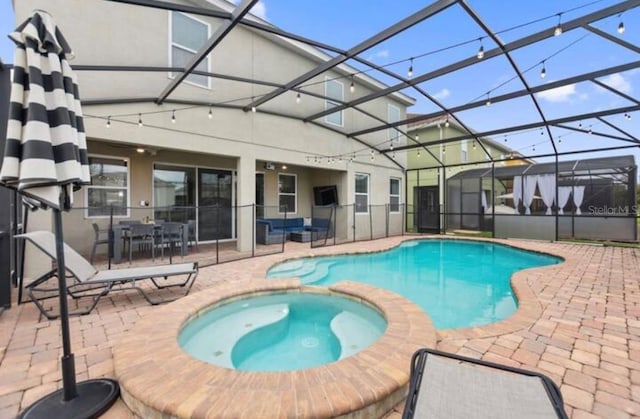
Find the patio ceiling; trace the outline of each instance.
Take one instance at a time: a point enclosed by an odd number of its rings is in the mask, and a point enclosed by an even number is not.
[[[498,32],[491,26],[492,17],[482,14],[483,3],[471,0],[438,0],[393,23],[350,48],[341,48],[278,28],[247,14],[258,0],[245,0],[235,7],[230,3],[227,11],[205,6],[207,2],[193,2],[204,6],[191,6],[159,0],[105,0],[143,7],[150,7],[218,18],[226,20],[184,68],[105,65],[74,65],[76,71],[151,72],[179,72],[156,97],[126,98],[91,98],[82,102],[87,105],[147,102],[181,104],[187,106],[235,108],[240,112],[256,111],[311,123],[344,135],[361,144],[363,148],[380,152],[401,167],[393,157],[400,152],[409,153],[416,149],[426,150],[432,158],[424,167],[448,166],[426,146],[501,136],[508,147],[525,158],[543,158],[574,154],[636,149],[640,146],[639,103],[632,89],[610,81],[628,78],[639,73],[640,31],[637,27],[619,34],[612,23],[623,15],[630,29],[640,23],[640,0],[613,1],[605,0],[588,2],[568,10],[558,10],[552,15],[535,16],[528,22],[507,22],[514,25]],[[317,66],[288,81],[261,80],[235,75],[195,70],[198,63],[239,26],[318,49],[319,54],[325,57]],[[372,87],[372,93],[351,96],[332,109],[303,115],[296,108],[286,112],[270,107],[270,102],[290,91],[324,103],[325,97],[308,89],[330,71],[337,72],[344,81],[354,77]],[[179,99],[176,89],[191,73],[259,87],[263,93],[224,101],[216,100],[216,92],[212,91],[210,101],[197,102]],[[409,102],[414,95],[417,103],[408,111],[420,114],[391,123],[365,110],[368,102],[388,95]],[[424,143],[406,133],[407,124],[427,120],[446,120],[455,121],[463,133]],[[429,50],[415,39],[433,27],[438,28],[444,17],[453,18],[477,33],[476,37],[457,40],[455,35],[429,38]],[[365,116],[369,122],[366,128],[352,130],[331,127],[321,122],[324,116],[343,109],[351,109]],[[395,44],[414,45],[415,53],[389,64],[377,64],[371,56],[374,49]],[[567,106],[560,111],[548,105],[547,100],[557,93],[581,88],[598,92],[585,96],[581,108]],[[475,99],[467,100],[440,94],[444,86],[457,84],[461,79],[474,80]],[[388,141],[374,140],[372,134],[395,127],[407,144],[395,146]],[[569,52],[573,62],[544,81],[533,77],[532,73],[552,71]],[[616,61],[600,59],[597,66],[587,62],[605,46],[616,50]],[[503,77],[492,80],[473,79],[488,69]],[[426,69],[411,75],[399,74],[410,65],[412,70]],[[482,163],[504,160],[493,158],[485,148],[486,158]],[[502,117],[514,108],[522,111],[508,118]],[[366,19],[367,10],[363,10],[358,19]],[[479,44],[484,56],[474,52]],[[432,62],[420,66],[426,56]],[[558,36],[557,29],[560,25],[562,35]],[[575,56],[584,57],[576,62]]]

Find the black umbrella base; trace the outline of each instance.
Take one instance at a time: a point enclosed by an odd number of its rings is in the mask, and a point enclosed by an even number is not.
[[[77,383],[78,396],[68,401],[63,401],[63,389],[60,389],[40,399],[34,403],[19,415],[19,419],[38,418],[45,418],[86,419],[98,417],[109,409],[117,399],[120,393],[119,386],[116,381],[109,379],[93,379]]]

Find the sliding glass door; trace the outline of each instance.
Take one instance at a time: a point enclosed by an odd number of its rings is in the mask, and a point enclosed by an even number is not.
[[[232,197],[233,181],[232,172],[228,171],[211,169],[198,169],[198,235],[200,241],[206,241],[220,239],[228,239],[233,238],[233,230],[234,222],[232,210]]]
[[[196,216],[194,208],[196,204],[195,183],[196,185],[195,168],[164,165],[155,165],[153,174],[154,180],[154,205],[155,209],[154,218],[158,220],[182,222],[186,223],[191,219],[195,219]]]

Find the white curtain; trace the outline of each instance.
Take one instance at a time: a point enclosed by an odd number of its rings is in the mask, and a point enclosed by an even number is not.
[[[573,189],[573,198],[574,204],[576,207],[576,214],[580,216],[581,212],[580,206],[582,205],[583,197],[584,199],[584,194],[585,186],[574,186]]]
[[[525,207],[525,214],[531,214],[530,207],[533,201],[535,191],[537,182],[537,175],[531,175],[529,176],[524,176],[523,187],[523,203]]]
[[[512,191],[514,205],[515,209],[515,214],[518,214],[519,201],[520,201],[522,194],[522,183],[521,176],[515,176],[513,180],[513,193]]]
[[[484,212],[486,213],[488,209],[487,204],[487,200],[486,195],[484,190],[482,190],[480,191],[481,197],[481,203],[483,211]]]
[[[572,187],[568,186],[558,187],[558,207],[559,209],[558,214],[560,215],[565,214],[563,210],[567,203],[572,190]]]
[[[542,175],[538,175],[537,178],[538,189],[540,193],[541,197],[547,208],[546,215],[550,215],[552,212],[552,207],[555,200],[556,177],[552,174],[546,174]]]

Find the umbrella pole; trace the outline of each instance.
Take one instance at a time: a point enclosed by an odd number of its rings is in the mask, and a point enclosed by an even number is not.
[[[74,355],[71,351],[69,324],[69,317],[67,301],[67,291],[65,275],[66,267],[64,257],[62,219],[61,210],[53,209],[56,244],[57,270],[59,294],[60,316],[63,351],[63,356],[61,360],[64,401],[68,401],[78,396],[75,376],[75,368]]]
[[[63,351],[61,362],[63,388],[47,395],[32,404],[19,415],[20,419],[36,418],[40,419],[61,418],[70,418],[83,419],[96,418],[109,409],[119,396],[120,392],[118,383],[114,380],[106,378],[92,379],[76,383],[74,355],[71,351],[69,321],[69,315],[67,303],[67,293],[65,273],[64,247],[61,210],[53,209],[54,220],[56,255],[58,261],[57,270],[60,306],[60,316]]]

